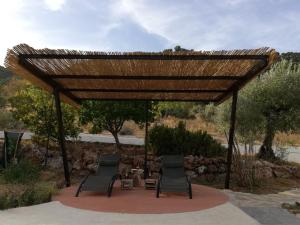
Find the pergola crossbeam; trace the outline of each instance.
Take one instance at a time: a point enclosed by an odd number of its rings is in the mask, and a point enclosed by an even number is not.
[[[206,104],[213,103],[217,103],[218,100],[216,99],[208,99],[210,100],[204,99],[186,99],[186,100],[175,98],[170,99],[164,98],[165,99],[159,98],[151,98],[153,99],[145,98],[104,98],[88,97],[81,97],[80,100],[82,101],[86,100],[90,100],[113,101],[150,101],[164,101],[184,102],[201,102]]]
[[[62,91],[75,92],[106,92],[117,93],[121,92],[128,93],[171,93],[221,93],[228,92],[228,90],[210,89],[212,90],[196,90],[190,89],[192,90],[184,89],[183,90],[177,89],[98,89],[90,88],[92,89],[84,88],[86,89],[78,88],[79,89],[73,88],[63,88]]]
[[[58,89],[62,90],[63,88],[60,84],[52,79],[48,78],[46,74],[38,68],[34,66],[26,60],[21,58],[20,57],[19,63],[25,68],[32,73],[41,80],[52,87],[52,90],[57,89]],[[71,99],[75,102],[79,104],[79,100],[72,94],[68,92],[65,91],[61,91],[62,93]]]
[[[190,54],[163,54],[165,53],[159,54],[100,54],[96,53],[92,54],[63,54],[65,53],[60,54],[56,53],[54,54],[48,53],[43,54],[20,54],[19,57],[26,59],[73,59],[77,60],[78,59],[111,60],[266,60],[270,57],[267,55],[229,55],[223,54],[225,55],[210,54],[212,55],[206,54],[201,54],[203,55],[188,53]]]
[[[180,76],[153,75],[133,76],[127,75],[126,76],[120,75],[73,75],[69,74],[61,75],[56,75],[52,74],[50,75],[46,75],[46,77],[53,79],[79,79],[77,80],[84,79],[89,79],[110,80],[239,80],[244,78],[241,76],[231,76],[223,75],[225,76],[220,75],[214,76],[216,75],[208,76],[188,76],[184,75]]]

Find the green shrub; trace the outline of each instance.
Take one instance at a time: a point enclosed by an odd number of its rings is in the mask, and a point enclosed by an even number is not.
[[[5,182],[15,184],[24,184],[36,182],[39,177],[40,172],[40,168],[37,166],[28,161],[21,161],[20,163],[16,164],[11,164],[7,169],[3,170],[3,177]]]
[[[158,110],[161,116],[163,117],[172,116],[183,119],[194,118],[194,116],[192,113],[192,109],[194,105],[193,103],[183,102],[160,102],[158,105]]]
[[[42,183],[39,183],[27,185],[25,187],[21,192],[19,187],[12,185],[10,188],[12,189],[8,192],[0,193],[0,210],[3,209],[13,208],[18,207],[34,205],[44,203],[51,201],[52,196],[56,191],[56,189],[54,183],[46,182]]]
[[[149,132],[149,142],[156,155],[172,154],[195,155],[201,155],[207,157],[216,157],[225,155],[226,149],[222,145],[212,138],[212,136],[203,131],[199,131],[193,132],[186,130],[185,124],[183,122],[179,122],[178,126],[174,128],[170,128],[166,126],[162,125],[156,126],[152,128]]]
[[[11,208],[14,208],[19,206],[18,201],[15,195],[12,195],[8,193],[4,193],[0,194],[0,210]]]
[[[25,191],[20,197],[19,202],[19,206],[27,206],[39,204],[44,203],[51,201],[52,195],[55,191],[55,190],[54,186],[48,183],[44,184],[37,184],[33,186],[29,186]]]

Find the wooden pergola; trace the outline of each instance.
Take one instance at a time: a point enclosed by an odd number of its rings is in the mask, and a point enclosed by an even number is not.
[[[54,94],[58,121],[60,147],[62,152],[66,185],[70,186],[70,181],[61,108],[61,100],[78,108],[83,100],[126,100],[165,101],[196,101],[208,103],[221,103],[232,96],[232,105],[227,158],[227,171],[225,183],[225,188],[229,188],[236,110],[238,91],[252,79],[270,67],[278,59],[278,53],[272,48],[263,48],[247,50],[217,51],[194,51],[146,53],[147,52],[98,52],[69,50],[35,49],[25,44],[20,44],[9,50],[5,61],[6,67],[16,74],[30,81],[34,84]],[[148,152],[145,148],[145,158]],[[148,127],[146,122],[146,134]]]

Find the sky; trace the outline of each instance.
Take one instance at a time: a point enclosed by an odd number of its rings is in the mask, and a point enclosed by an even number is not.
[[[274,48],[279,52],[300,51],[300,0],[0,0],[0,65],[3,65],[7,49],[21,43],[26,43],[35,48],[63,48],[83,50],[116,51],[159,51],[179,45],[185,48],[197,50],[245,49],[262,47],[266,46]]]

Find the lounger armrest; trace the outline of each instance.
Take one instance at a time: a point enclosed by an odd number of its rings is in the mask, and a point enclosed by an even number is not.
[[[91,172],[89,173],[82,179],[81,184],[83,184],[88,178],[91,174]]]
[[[112,179],[115,180],[119,179],[117,178],[121,179],[121,174],[118,174],[114,175]]]
[[[190,184],[191,182],[191,176],[186,175],[187,182]]]

